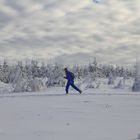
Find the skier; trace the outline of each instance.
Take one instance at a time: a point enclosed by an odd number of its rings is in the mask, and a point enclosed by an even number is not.
[[[82,92],[79,88],[75,86],[74,82],[74,78],[75,78],[74,74],[71,72],[66,68],[64,68],[65,74],[66,76],[63,78],[67,79],[66,89],[64,90],[66,90],[66,94],[68,94],[69,87],[71,86],[81,94]]]

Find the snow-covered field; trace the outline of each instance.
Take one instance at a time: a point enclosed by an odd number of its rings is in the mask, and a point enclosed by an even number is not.
[[[69,95],[64,94],[63,88],[52,88],[54,89],[49,89],[45,92],[31,93],[26,93],[18,94],[20,93],[4,94],[0,94],[0,140],[136,140],[140,139],[139,135],[140,133],[140,93],[136,93],[120,91],[115,93],[113,90],[111,91],[90,90],[86,90],[81,96],[77,93]]]

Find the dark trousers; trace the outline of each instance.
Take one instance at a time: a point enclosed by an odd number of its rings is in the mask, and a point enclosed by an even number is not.
[[[74,81],[68,81],[66,87],[66,92],[67,94],[70,86],[71,86],[76,90],[79,92],[81,92],[81,90],[77,87],[75,86]]]

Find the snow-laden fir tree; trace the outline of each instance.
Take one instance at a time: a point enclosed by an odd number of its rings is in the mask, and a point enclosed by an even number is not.
[[[113,85],[114,83],[114,76],[111,71],[109,74],[109,75],[108,79],[109,77],[108,83],[109,85]]]
[[[7,61],[4,60],[3,64],[0,66],[0,80],[5,83],[9,83],[10,67],[7,62]]]
[[[135,80],[132,88],[132,91],[136,92],[140,92],[140,61],[137,61],[136,66]]]
[[[13,92],[28,92],[39,91],[45,87],[44,83],[42,78],[37,77],[37,71],[35,70],[39,69],[35,66],[34,68],[34,65],[27,65],[24,67],[20,64],[22,63],[18,63],[18,65],[16,66],[14,79],[12,83],[13,87]]]
[[[18,64],[10,65],[5,61],[0,65],[0,81],[1,81],[8,84],[12,84],[15,92],[34,91],[38,90],[42,88],[42,85],[51,86],[60,86],[60,87],[64,86],[66,81],[63,77],[65,74],[63,70],[64,66],[63,65],[52,63],[54,64],[45,65],[45,63],[40,64],[37,60],[29,60],[25,62],[18,62]],[[125,77],[132,76],[132,74],[130,75],[128,70],[126,71],[121,67],[118,66],[114,67],[111,65],[99,65],[97,62],[96,57],[93,62],[84,66],[76,65],[70,68],[70,70],[74,73],[76,77],[75,81],[78,83],[85,84],[90,88],[95,88],[99,87],[99,78],[109,78],[109,84],[113,84],[114,82],[114,77],[119,76],[123,77],[124,73],[127,76]],[[122,86],[124,82],[122,80],[118,85],[118,87],[122,87]],[[138,78],[135,78],[135,83],[139,83],[138,82]],[[136,85],[137,84],[134,84],[134,90],[136,86]]]
[[[64,69],[63,71],[63,66],[61,65],[55,64],[54,66],[50,65],[47,66],[47,76],[48,80],[46,84],[48,87],[53,86],[59,86],[63,87],[65,84],[65,79],[63,77],[64,74],[63,73]]]
[[[86,74],[83,78],[83,80],[82,84],[86,85],[86,88],[98,88],[100,84],[100,83],[97,79],[99,78],[101,74],[100,73],[100,69],[98,68],[98,64],[96,60],[96,57],[93,62],[94,63],[89,64],[88,67],[83,71],[85,71],[87,75]]]
[[[123,79],[120,79],[118,83],[115,87],[115,88],[120,89],[124,89],[125,87],[125,78],[121,78]]]

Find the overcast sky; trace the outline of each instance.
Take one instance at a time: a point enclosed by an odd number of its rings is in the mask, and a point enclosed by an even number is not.
[[[60,61],[63,61],[69,63],[88,63],[86,62],[91,61],[96,57],[102,63],[127,64],[131,64],[135,62],[136,58],[140,53],[140,0],[102,0],[98,3],[93,2],[93,0],[0,0],[0,59],[6,58],[11,59],[37,58],[47,60],[51,58],[55,58]]]

